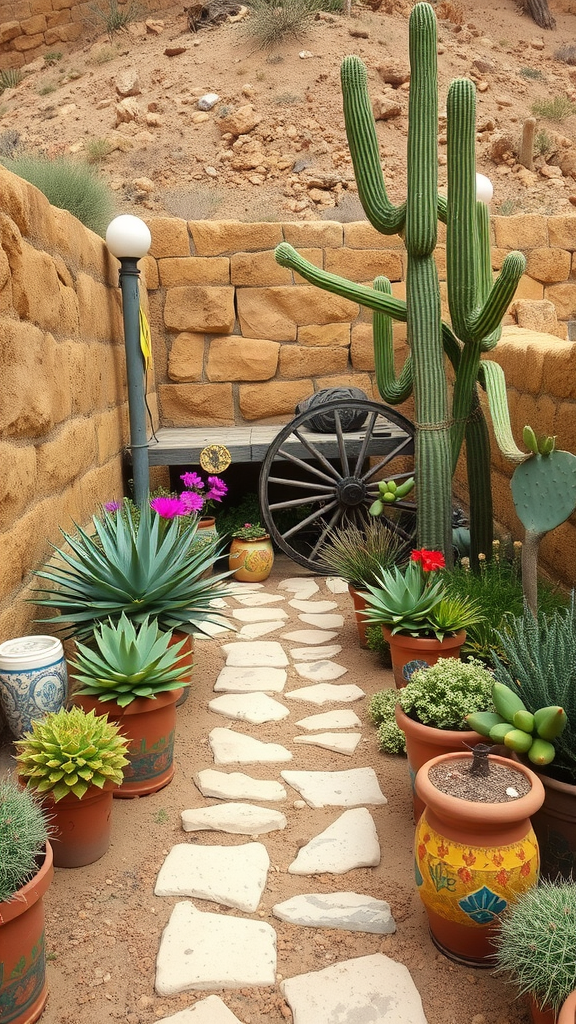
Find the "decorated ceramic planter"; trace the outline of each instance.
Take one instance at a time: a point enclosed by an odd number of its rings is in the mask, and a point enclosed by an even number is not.
[[[439,641],[435,638],[421,638],[399,633],[392,635],[392,631],[386,626],[382,625],[382,632],[385,640],[389,643],[395,684],[397,689],[403,688],[407,684],[414,662],[423,662],[430,666],[436,664],[440,658],[460,658],[460,652],[466,638],[466,631],[462,630]]]
[[[268,578],[272,569],[274,558],[274,553],[272,543],[267,533],[261,537],[253,540],[238,538],[233,538],[230,545],[229,562],[229,568],[233,573],[235,579],[242,582],[260,582]]]
[[[41,1015],[48,997],[45,971],[44,914],[43,898],[54,875],[51,845],[46,843],[46,852],[37,874],[17,892],[14,899],[0,904],[0,1013],[1,1024],[33,1024]]]
[[[491,940],[497,930],[499,915],[524,892],[537,883],[540,851],[529,817],[543,804],[544,789],[538,777],[529,769],[506,758],[490,755],[489,764],[504,766],[520,787],[528,785],[526,793],[505,802],[479,802],[442,792],[431,779],[438,765],[453,775],[471,763],[471,755],[466,752],[442,755],[427,762],[419,771],[416,778],[416,792],[426,806],[416,828],[415,843],[415,872],[417,886],[428,916],[431,935],[436,946],[451,959],[474,966],[491,966],[494,950]],[[481,792],[483,778],[474,776],[474,784]]]
[[[20,738],[30,730],[32,721],[59,710],[67,700],[68,686],[66,664],[62,644],[58,638],[44,635],[37,635],[8,640],[0,645],[0,701],[11,731],[16,738]]]

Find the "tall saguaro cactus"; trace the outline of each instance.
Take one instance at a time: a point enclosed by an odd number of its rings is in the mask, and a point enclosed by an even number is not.
[[[508,254],[498,279],[492,283],[487,212],[475,197],[475,94],[472,82],[457,79],[448,94],[448,200],[437,194],[437,40],[435,15],[429,3],[418,3],[411,12],[409,42],[411,70],[407,165],[408,194],[405,204],[395,206],[389,201],[381,167],[375,125],[368,94],[366,68],[357,57],[346,57],[341,68],[345,123],[360,199],[370,223],[383,234],[403,233],[407,253],[406,302],[392,298],[388,280],[379,277],[371,289],[317,269],[285,242],[276,249],[276,259],[320,287],[373,309],[376,376],[381,395],[387,402],[399,403],[414,391],[418,501],[417,523],[419,544],[443,551],[451,561],[451,479],[464,438],[466,438],[471,511],[472,553],[491,550],[492,512],[490,493],[490,459],[488,433],[477,391],[477,382],[487,390],[499,444],[518,462],[527,457],[515,447],[510,430],[503,375],[496,363],[488,367],[479,357],[497,343],[501,319],[526,264],[521,253]],[[447,222],[448,295],[452,327],[441,322],[439,282],[434,258],[438,219]],[[394,373],[391,320],[406,321],[410,353],[398,378]],[[443,353],[452,361],[455,379],[451,412]]]

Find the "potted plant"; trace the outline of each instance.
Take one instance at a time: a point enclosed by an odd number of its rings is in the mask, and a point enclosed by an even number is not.
[[[453,658],[441,658],[432,666],[423,666],[413,672],[406,686],[399,691],[395,712],[396,723],[405,736],[406,749],[413,791],[413,801],[415,820],[422,814],[424,806],[414,790],[414,782],[417,772],[426,761],[440,754],[463,750],[483,741],[483,736],[466,725],[465,716],[473,707],[476,712],[494,712],[492,696],[493,676],[479,661],[473,659],[463,662]]]
[[[443,579],[435,574],[444,566],[444,556],[439,552],[422,549],[413,551],[405,569],[397,567],[377,573],[375,585],[364,581],[367,605],[364,615],[367,621],[381,625],[384,637],[390,645],[395,685],[400,688],[406,685],[410,664],[415,661],[423,661],[432,666],[441,658],[458,658],[466,636],[466,627],[481,618],[480,608],[475,601],[465,597],[448,597]]]
[[[332,531],[329,539],[320,550],[317,561],[322,567],[345,580],[353,602],[360,643],[362,647],[368,647],[366,634],[367,622],[363,612],[367,604],[364,590],[366,582],[378,586],[379,573],[384,569],[390,569],[401,557],[405,546],[398,536],[380,520],[376,519],[368,522],[361,528],[352,523]]]
[[[492,943],[500,914],[525,891],[537,883],[539,863],[538,844],[529,819],[544,800],[544,789],[537,775],[525,766],[489,753],[490,747],[479,743],[472,752],[443,754],[430,760],[420,768],[416,777],[416,792],[426,807],[416,827],[415,842],[415,872],[418,889],[428,916],[432,939],[439,949],[452,959],[473,966],[489,966],[494,952]]]
[[[196,513],[200,515],[199,528],[203,531],[207,531],[211,534],[216,535],[215,517],[211,514],[214,509],[216,503],[220,503],[229,490],[222,479],[216,476],[208,476],[205,482],[197,472],[187,472],[180,476],[186,489],[180,494],[179,499],[186,513]]]
[[[53,829],[54,865],[60,867],[75,867],[93,863],[107,852],[110,842],[113,789],[122,783],[124,767],[129,763],[127,756],[128,742],[119,733],[119,727],[105,716],[96,716],[93,710],[87,713],[78,706],[48,714],[44,719],[33,721],[30,732],[16,742],[19,778],[42,802],[49,814]]]
[[[112,622],[95,625],[93,632],[93,647],[77,642],[75,658],[70,663],[71,675],[80,685],[73,695],[74,702],[86,711],[93,711],[98,715],[108,714],[110,719],[120,725],[122,733],[129,741],[128,751],[130,759],[122,784],[112,793],[116,797],[134,797],[156,792],[170,782],[174,775],[173,755],[177,700],[184,686],[189,684],[189,667],[183,641],[172,643],[172,633],[160,631],[157,620],[144,619],[138,627],[123,613],[117,623]]]
[[[43,810],[30,792],[21,788],[11,779],[0,780],[0,965],[0,1014],[2,1019],[14,1024],[31,1024],[39,1018],[45,1006],[48,994],[45,973],[44,923],[43,897],[53,877],[52,849],[48,841],[49,829]]]
[[[232,532],[229,557],[229,567],[235,579],[242,582],[259,582],[265,580],[270,574],[274,559],[274,552],[270,537],[265,528],[258,522],[253,524],[248,522]]]
[[[497,969],[508,973],[510,981],[517,986],[520,994],[529,994],[533,1024],[574,1024],[576,1003],[576,887],[573,883],[542,881],[539,886],[525,893],[503,914],[495,940]]]

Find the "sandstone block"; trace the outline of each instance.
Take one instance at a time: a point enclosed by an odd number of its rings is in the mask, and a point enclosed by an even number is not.
[[[182,286],[168,289],[164,310],[164,320],[166,327],[173,330],[203,333],[231,333],[235,324],[234,289],[230,287],[206,286]]]
[[[521,214],[507,217],[494,217],[493,221],[496,245],[502,248],[510,250],[526,250],[538,247],[546,247],[548,243],[548,233],[546,220],[537,214]]]
[[[367,324],[360,324],[353,327],[351,337],[351,360],[354,370],[375,371],[373,332],[371,326]]]
[[[370,249],[376,249],[380,248],[389,249],[404,249],[404,244],[402,238],[398,235],[384,235],[377,231],[372,225],[365,221],[344,224],[344,244],[347,248]]]
[[[0,391],[0,436],[12,437],[41,436],[70,414],[71,402],[67,380],[62,376],[57,347],[52,336],[42,332],[32,324],[9,319],[1,319],[0,344],[2,362],[4,367],[2,387]]]
[[[55,330],[59,325],[59,282],[54,262],[48,254],[40,252],[23,240],[20,252],[20,257],[16,265],[12,265],[12,290],[14,306],[21,319],[29,321],[46,330]]]
[[[558,248],[535,248],[528,254],[526,274],[544,283],[549,283],[565,281],[570,274],[571,260],[571,255],[569,251]]]
[[[547,222],[549,239],[549,245],[556,246],[571,251],[576,251],[576,216],[552,216],[547,218]]]
[[[15,38],[12,43],[15,50],[23,53],[35,49],[44,42],[44,35],[41,33],[31,35],[22,35]]]
[[[141,281],[147,291],[156,290],[159,286],[159,277],[158,262],[152,257],[148,255],[139,261],[139,267],[141,274]]]
[[[158,259],[165,257],[190,256],[190,241],[186,221],[175,218],[157,217],[146,221],[152,236],[152,243],[148,254]]]
[[[34,500],[36,485],[37,467],[36,452],[33,446],[22,447],[4,442],[0,442],[0,463],[2,470],[0,477],[0,529],[3,531],[9,528],[14,521]]]
[[[78,486],[75,496],[81,517],[80,521],[87,521],[104,502],[111,500],[111,496],[117,496],[123,493],[122,467],[121,458],[116,458],[102,466],[92,468],[79,479]]]
[[[15,38],[21,34],[20,21],[7,21],[0,24],[0,43],[6,43]]]
[[[280,345],[276,342],[260,339],[231,337],[214,339],[210,342],[206,373],[210,381],[258,381],[267,380],[274,376],[277,370]]]
[[[548,300],[533,301],[527,300],[519,300],[512,303],[511,310],[518,323],[518,327],[534,331],[543,332],[553,334],[558,330],[558,321],[555,306]]]
[[[188,224],[196,253],[200,256],[215,256],[227,253],[258,251],[272,249],[283,240],[281,225],[272,223],[247,223],[236,221],[192,221]]]
[[[544,290],[544,298],[550,301],[554,304],[557,316],[559,320],[571,320],[576,318],[576,282],[566,282],[546,286]]]
[[[513,301],[526,300],[538,301],[544,299],[544,286],[541,282],[537,281],[525,274],[521,278],[517,287]],[[513,303],[510,303],[509,311],[512,307]]]
[[[63,424],[56,437],[37,447],[38,473],[39,481],[44,483],[43,491],[48,483],[51,491],[61,489],[75,478],[82,475],[86,468],[92,465],[96,458],[97,447],[93,421],[89,419],[76,419]]]
[[[542,382],[542,391],[548,395],[561,399],[576,400],[576,344],[569,341],[564,341],[555,338],[548,344],[545,358],[543,363]]]
[[[98,464],[102,465],[120,456],[129,436],[128,427],[128,411],[126,406],[119,406],[94,415],[94,426],[97,449],[96,456]]]
[[[230,260],[224,257],[214,258],[193,257],[187,257],[165,258],[158,261],[158,265],[161,284],[168,288],[185,285],[194,284],[206,285],[211,284],[228,285],[230,281]]]
[[[290,270],[279,265],[275,260],[273,251],[266,251],[258,253],[236,253],[231,256],[230,262],[231,282],[235,285],[247,285],[251,286],[266,285],[289,285],[292,281],[292,275]]]
[[[21,29],[26,35],[30,36],[44,32],[46,28],[46,17],[42,14],[39,14],[25,19],[20,22]]]
[[[560,402],[557,407],[556,420],[554,432],[557,437],[557,448],[569,451],[576,454],[576,403],[572,402]]]
[[[299,345],[311,346],[338,346],[348,347],[350,344],[350,326],[344,322],[339,324],[313,325],[304,325],[298,328],[297,335],[297,340]]]
[[[281,417],[283,422],[287,422],[294,416],[295,408],[299,401],[312,394],[314,390],[313,382],[309,379],[290,382],[275,381],[267,384],[243,385],[239,386],[239,403],[241,413],[245,420],[267,420]]]
[[[562,524],[555,530],[548,533],[541,543],[540,550],[540,556],[545,565],[549,566],[552,579],[558,580],[568,587],[572,588],[576,577],[576,525],[575,518],[573,515],[569,520]]]
[[[320,290],[310,285],[263,288],[237,288],[238,313],[243,335],[254,337],[265,337],[281,341],[296,340],[296,327],[308,324],[324,324],[354,320],[358,313],[358,305],[347,300]]]
[[[380,275],[386,276],[392,281],[400,281],[403,275],[402,258],[400,252],[365,249],[361,251],[342,248],[337,250],[329,249],[325,252],[326,270],[356,282],[368,282]]]
[[[234,421],[234,409],[232,385],[227,383],[191,384],[160,384],[158,390],[163,426],[173,426],[233,425]]]
[[[71,24],[61,25],[56,28],[47,29],[44,35],[44,41],[48,46],[58,42],[75,42],[81,37],[84,27],[82,23],[78,23],[74,24],[70,23]]]
[[[281,376],[293,378],[303,377],[307,375],[315,377],[321,374],[346,371],[348,364],[348,352],[346,348],[340,347],[332,347],[310,348],[305,346],[291,345],[282,345],[280,353],[280,362],[279,369]]]
[[[343,239],[343,226],[340,222],[319,221],[283,224],[284,240],[299,250],[301,247],[316,246],[322,248],[334,248],[342,245]]]
[[[223,117],[219,117],[216,122],[220,130],[223,134],[228,132],[236,137],[247,134],[253,130],[258,125],[262,119],[261,115],[257,113],[252,104],[245,104],[229,114]]]
[[[171,346],[168,365],[168,375],[170,379],[177,382],[198,381],[202,379],[205,341],[204,335],[184,332],[176,337]]]
[[[108,341],[112,339],[123,339],[123,326],[120,308],[120,297],[117,289],[112,290],[85,273],[79,273],[77,277],[77,292],[79,307],[80,328],[81,336],[86,342],[91,340],[102,341]],[[99,315],[94,315],[97,309]]]

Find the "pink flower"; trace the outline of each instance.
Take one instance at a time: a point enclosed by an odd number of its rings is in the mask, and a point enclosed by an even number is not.
[[[191,472],[193,473],[185,473],[180,476],[186,488],[191,489],[195,488],[203,490],[204,486],[202,479],[197,473]]]
[[[226,494],[228,490],[227,486],[222,479],[216,476],[208,476],[207,480],[209,487],[216,491],[220,491],[222,495]]]
[[[103,504],[104,510],[110,513],[116,512],[121,509],[121,504],[116,501],[111,501]]]
[[[179,516],[185,515],[187,511],[179,498],[167,497],[160,496],[150,500],[150,506],[162,519],[173,519]]]
[[[203,497],[195,491],[183,491],[180,496],[180,500],[186,514],[195,512],[199,512],[202,510],[204,503]]]

